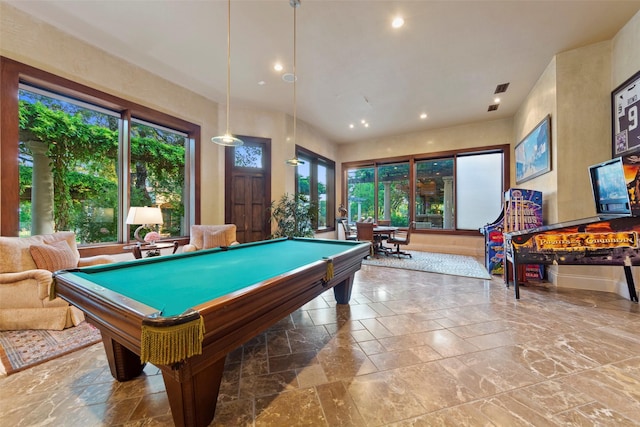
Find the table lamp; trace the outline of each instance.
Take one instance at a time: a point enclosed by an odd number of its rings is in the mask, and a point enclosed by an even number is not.
[[[141,224],[135,231],[134,234],[135,239],[140,243],[144,243],[144,240],[139,235],[140,230],[149,225],[163,224],[163,219],[161,209],[158,207],[130,207],[126,222],[127,225]]]

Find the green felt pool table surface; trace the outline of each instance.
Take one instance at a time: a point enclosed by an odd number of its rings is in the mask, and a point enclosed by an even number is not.
[[[225,250],[219,248],[194,252],[84,268],[67,274],[74,275],[158,310],[162,316],[174,316],[205,302],[230,294],[279,275],[338,254],[353,247],[355,242],[318,239],[276,240],[232,246]]]

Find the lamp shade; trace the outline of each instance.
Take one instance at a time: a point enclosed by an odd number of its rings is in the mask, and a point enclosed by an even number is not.
[[[126,221],[127,224],[163,224],[163,219],[161,209],[157,207],[130,207],[130,209]]]

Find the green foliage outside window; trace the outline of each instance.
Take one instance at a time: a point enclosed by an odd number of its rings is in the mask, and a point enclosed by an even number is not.
[[[119,118],[55,98],[21,90],[19,105],[20,142],[19,146],[20,166],[20,219],[21,235],[28,234],[31,226],[31,204],[33,185],[34,150],[41,152],[48,158],[53,184],[54,230],[70,230],[75,232],[82,243],[117,241],[119,191],[118,154],[120,147]],[[149,206],[162,204],[171,208],[162,210],[169,219],[163,232],[172,235],[180,235],[184,210],[182,194],[184,190],[185,136],[134,122],[131,128],[131,171],[130,206]]]

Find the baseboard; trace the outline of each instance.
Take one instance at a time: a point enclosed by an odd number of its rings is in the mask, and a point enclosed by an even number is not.
[[[602,267],[603,275],[583,275],[576,272],[578,268],[569,269],[565,267],[560,269],[556,268],[547,268],[547,273],[548,281],[560,288],[589,290],[615,293],[627,299],[630,297],[628,288],[622,267]],[[612,271],[613,268],[621,270],[618,274]]]
[[[411,236],[411,243],[407,249],[435,253],[443,253],[470,256],[475,258],[484,260],[485,249],[484,236],[478,236],[454,235],[437,233],[429,234],[413,233]]]
[[[478,259],[484,260],[484,252],[477,248],[468,246],[446,245],[441,245],[415,244],[411,243],[406,249],[426,252],[450,254],[469,256]]]

